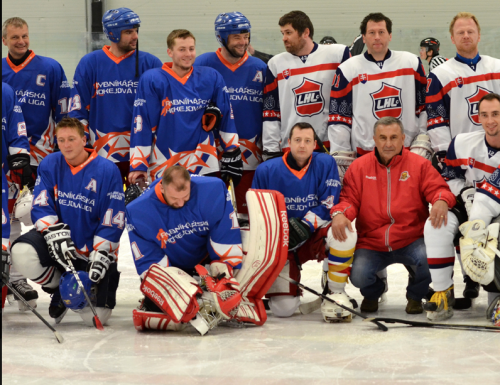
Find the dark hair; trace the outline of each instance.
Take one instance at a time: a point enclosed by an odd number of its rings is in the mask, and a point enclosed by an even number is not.
[[[480,106],[481,104],[484,100],[489,101],[496,100],[500,102],[500,95],[495,93],[491,93],[484,95],[480,100],[478,106],[478,110],[480,110]]]
[[[308,28],[309,30],[309,38],[313,39],[314,32],[314,28],[312,23],[309,17],[304,12],[297,10],[288,13],[282,16],[279,20],[279,26],[283,27],[288,24],[292,25],[293,29],[297,30],[300,36],[304,33],[305,29]]]
[[[80,137],[84,137],[85,135],[85,127],[77,118],[73,118],[65,117],[56,125],[55,130],[55,135],[57,138],[57,132],[62,128],[71,128],[75,129],[78,133]]]
[[[392,32],[392,23],[391,19],[390,19],[381,13],[370,13],[363,19],[360,25],[360,30],[362,35],[366,35],[367,24],[370,20],[376,23],[380,22],[385,21],[387,30],[390,35]]]
[[[295,124],[290,131],[289,136],[290,141],[292,138],[293,132],[295,128],[297,128],[301,130],[304,129],[309,129],[313,130],[314,138],[315,141],[316,139],[316,133],[312,125],[306,122],[299,122]]]
[[[178,165],[173,165],[175,166],[168,167],[164,172],[162,176],[162,185],[165,187],[173,183],[175,189],[178,191],[182,191],[187,188],[191,180],[189,172],[183,167]]]

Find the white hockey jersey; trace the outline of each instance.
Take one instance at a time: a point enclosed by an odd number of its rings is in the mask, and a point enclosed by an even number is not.
[[[474,197],[474,202],[472,206],[469,219],[472,220],[481,219],[485,221],[486,225],[490,224],[492,220],[500,215],[500,164],[497,169],[493,172],[487,180],[478,186],[477,194]]]
[[[339,64],[350,58],[350,53],[348,48],[342,44],[320,45],[315,44],[314,49],[308,56],[300,57],[286,52],[276,55],[269,61],[266,76],[266,85],[264,89],[263,134],[263,150],[269,152],[276,152],[288,146],[288,136],[293,125],[299,122],[308,122],[313,126],[320,139],[328,146],[327,140],[328,108],[330,101],[330,91],[334,75]]]
[[[403,123],[406,135],[405,146],[409,147],[414,137],[420,132],[426,132],[425,103],[425,87],[427,81],[422,63],[416,55],[402,51],[388,51],[384,61],[376,62],[371,55],[367,53],[356,56],[339,66],[334,81],[331,94],[329,124],[329,138],[332,151],[356,151],[360,156],[374,149],[373,132],[373,127],[380,118],[390,116],[400,119]]]
[[[435,68],[429,75],[428,79],[426,100],[428,120],[427,125],[428,133],[435,151],[446,151],[452,139],[458,134],[482,130],[479,120],[478,109],[479,100],[486,94],[493,92],[500,93],[500,60],[485,55],[479,56],[465,64],[462,58],[455,57]]]

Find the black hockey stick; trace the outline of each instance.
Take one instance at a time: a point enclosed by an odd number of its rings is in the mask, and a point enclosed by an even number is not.
[[[489,331],[500,332],[500,327],[495,326],[483,325],[457,324],[452,324],[431,322],[427,322],[407,320],[401,319],[392,318],[376,317],[363,319],[363,321],[372,322],[376,321],[390,323],[394,323],[405,324],[414,327],[437,328],[451,329],[468,330],[485,331]]]
[[[86,291],[74,266],[71,260],[72,258],[69,256],[65,254],[67,265],[65,266],[66,270],[72,273],[77,281],[79,287],[82,291],[88,303],[88,304],[94,315],[93,322],[95,327],[99,330],[104,330],[103,326],[101,322],[93,305],[92,304],[87,292]]]
[[[348,311],[366,320],[369,318],[356,311],[337,302],[325,295],[321,294],[310,288],[290,278],[279,275],[279,277],[292,283],[307,291],[308,291],[342,308],[343,309]],[[388,331],[387,327],[374,319],[369,319],[370,321],[377,325],[378,328],[383,331]]]
[[[55,328],[54,328],[36,311],[29,303],[29,302],[24,299],[10,283],[6,283],[7,287],[23,302],[25,306],[29,308],[47,327],[54,333],[55,337],[59,343],[65,342],[64,341],[64,339]]]

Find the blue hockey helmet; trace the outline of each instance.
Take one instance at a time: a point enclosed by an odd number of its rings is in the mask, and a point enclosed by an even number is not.
[[[102,18],[103,30],[109,40],[116,43],[120,41],[122,31],[133,28],[138,28],[141,22],[139,16],[134,12],[131,9],[122,7],[122,8],[113,9],[106,11]]]
[[[76,311],[80,310],[87,306],[88,303],[86,299],[84,294],[79,286],[75,277],[71,272],[65,272],[61,277],[59,285],[60,294],[62,299],[65,306],[70,309]],[[78,271],[77,273],[88,295],[90,296],[92,283],[87,272],[82,271]]]
[[[250,33],[251,29],[251,25],[249,20],[240,12],[230,12],[228,13],[222,13],[217,16],[214,23],[215,29],[215,35],[220,45],[227,48],[228,36],[232,34]]]

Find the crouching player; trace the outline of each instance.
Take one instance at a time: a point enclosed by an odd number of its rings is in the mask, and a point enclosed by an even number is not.
[[[329,231],[331,221],[329,211],[338,201],[341,187],[337,167],[334,158],[326,154],[313,153],[316,143],[316,134],[310,123],[297,123],[291,129],[288,140],[290,151],[285,153],[283,157],[269,160],[258,167],[251,188],[277,190],[285,196],[290,232],[290,239],[288,261],[282,273],[299,282],[301,265],[310,260],[322,261],[327,257],[325,239],[328,235],[330,254],[327,259],[328,265],[328,282],[329,290],[334,293],[336,301],[351,306],[344,289],[350,269],[356,240],[353,234],[352,247],[345,248],[345,244],[334,240]],[[280,317],[290,317],[300,306],[300,288],[282,279],[277,279],[266,296],[270,298],[269,305],[274,315]],[[336,312],[330,312],[326,301],[321,308],[326,321],[337,321]],[[348,316],[347,312],[340,317]]]
[[[6,284],[9,282],[10,276],[10,259],[9,248],[10,244],[9,240],[10,232],[10,225],[8,209],[8,185],[7,180],[2,169],[2,258],[1,263],[2,285],[2,315],[3,312],[5,301],[7,294],[7,288]]]
[[[283,200],[277,193],[253,191],[248,192],[250,227],[247,253],[242,248],[242,239],[236,215],[231,204],[231,199],[223,182],[216,178],[191,175],[182,166],[171,166],[165,170],[161,179],[156,180],[145,193],[126,206],[127,228],[137,271],[142,280],[140,288],[145,297],[138,309],[133,310],[133,319],[136,329],[183,330],[189,322],[202,336],[223,320],[234,320],[261,325],[266,321],[266,313],[261,299],[283,267],[286,257],[286,243],[288,235],[283,232],[282,217],[287,223]],[[198,281],[192,277],[195,269],[207,290],[203,291]],[[210,263],[210,272],[199,263]]]
[[[34,190],[31,217],[36,228],[23,235],[14,242],[11,250],[13,267],[22,274],[42,286],[43,290],[52,295],[49,311],[50,316],[60,322],[67,310],[61,298],[59,287],[61,274],[69,269],[67,260],[71,258],[76,270],[87,270],[96,298],[96,308],[98,316],[103,324],[108,320],[116,302],[116,292],[119,280],[116,261],[119,242],[125,223],[125,213],[123,187],[119,170],[112,162],[97,155],[96,151],[85,148],[86,139],[82,123],[77,118],[64,118],[57,125],[55,131],[60,151],[47,156],[40,164]],[[79,312],[86,325],[93,326],[93,315],[88,307]]]

